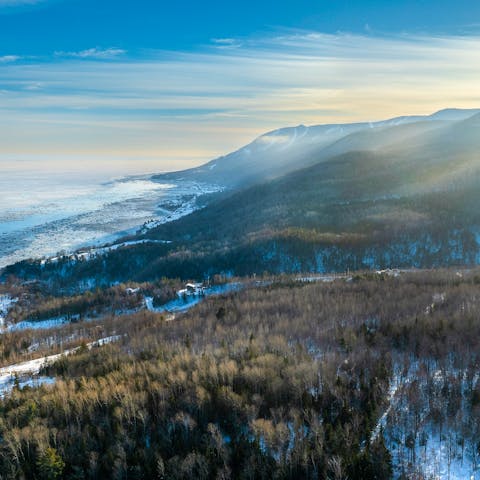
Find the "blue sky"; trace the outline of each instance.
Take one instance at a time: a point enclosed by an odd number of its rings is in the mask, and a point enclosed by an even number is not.
[[[107,169],[122,163],[125,170],[141,172],[190,166],[234,149],[264,131],[288,125],[377,119],[401,114],[426,113],[442,107],[478,107],[480,103],[478,80],[480,73],[480,1],[415,0],[246,1],[167,2],[148,0],[0,0],[0,165],[20,159],[41,162],[45,165],[82,161],[87,165],[103,163]]]
[[[3,54],[44,55],[60,50],[72,51],[89,49],[96,45],[108,46],[113,45],[134,52],[144,49],[192,50],[203,44],[207,44],[214,38],[242,37],[254,35],[262,35],[280,28],[290,28],[335,33],[342,31],[361,34],[368,28],[378,32],[448,34],[456,34],[474,31],[480,19],[480,3],[475,0],[305,0],[182,1],[174,2],[154,0],[0,0],[0,46]]]

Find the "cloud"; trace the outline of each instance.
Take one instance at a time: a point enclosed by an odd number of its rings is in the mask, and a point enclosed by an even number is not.
[[[56,51],[54,56],[61,57],[67,57],[83,59],[94,59],[105,60],[112,59],[125,54],[126,52],[125,50],[118,48],[112,48],[114,47],[104,49],[96,47],[76,52],[72,52]]]
[[[0,0],[0,10],[3,13],[9,13],[17,9],[25,8],[34,7],[38,5],[45,4],[55,0]]]
[[[242,46],[242,42],[236,39],[232,38],[212,38],[211,41],[216,47],[220,49],[239,48]]]
[[[236,40],[232,38],[214,38],[213,37],[212,42],[218,44],[223,44],[230,45],[236,43]]]
[[[2,151],[14,154],[28,151],[61,155],[74,152],[87,158],[95,153],[121,156],[158,158],[165,161],[190,154],[194,163],[232,150],[271,129],[290,125],[366,121],[407,114],[427,114],[446,107],[480,107],[480,36],[453,37],[352,35],[340,33],[335,35],[304,31],[283,31],[270,37],[242,39],[241,47],[221,49],[216,47],[235,43],[233,39],[223,39],[197,52],[146,52],[135,58],[116,48],[104,49],[96,48],[80,52],[60,53],[50,61],[6,62],[0,69],[0,108],[9,114],[1,117]]]
[[[0,56],[0,63],[8,63],[15,62],[23,58],[17,55],[6,55],[4,56]]]
[[[21,6],[28,5],[33,5],[47,0],[0,0],[0,8],[3,7]]]

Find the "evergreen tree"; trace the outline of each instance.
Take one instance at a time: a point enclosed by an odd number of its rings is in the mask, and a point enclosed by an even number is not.
[[[37,464],[38,469],[40,476],[41,480],[55,480],[62,477],[63,472],[65,467],[65,463],[61,457],[54,448],[49,447],[45,451],[38,459]]]

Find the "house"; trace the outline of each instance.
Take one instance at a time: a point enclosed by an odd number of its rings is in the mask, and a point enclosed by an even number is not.
[[[198,291],[203,287],[202,284],[188,283],[185,285],[187,292],[190,294],[197,294]]]
[[[380,270],[376,271],[376,274],[379,275],[385,275],[389,276],[398,277],[400,274],[401,273],[399,269],[392,269],[388,268],[384,270]]]
[[[205,292],[205,288],[202,283],[186,283],[185,288],[178,291],[177,294],[179,297],[190,296],[197,296],[204,295]]]
[[[126,290],[125,290],[127,294],[128,295],[132,295],[137,294],[140,290],[140,288],[126,288]]]

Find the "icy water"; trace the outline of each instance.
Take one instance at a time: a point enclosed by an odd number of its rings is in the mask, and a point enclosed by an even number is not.
[[[208,186],[191,183],[179,185],[163,184],[151,180],[149,175],[141,175],[112,179],[106,173],[102,174],[79,172],[62,173],[57,171],[37,171],[2,167],[0,161],[0,268],[26,258],[39,258],[52,255],[62,251],[68,252],[83,246],[99,244],[112,241],[126,232],[136,231],[145,222],[153,219],[162,221],[180,216],[194,209],[194,197],[205,191],[212,191]]]

